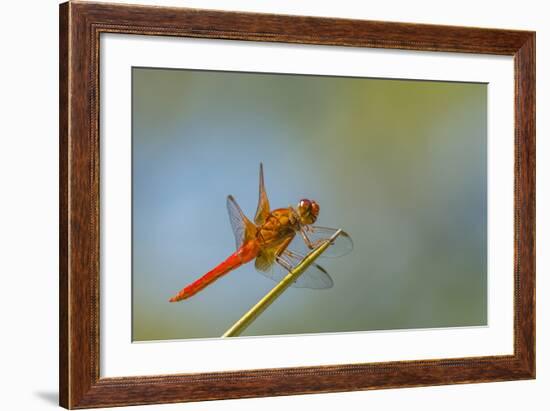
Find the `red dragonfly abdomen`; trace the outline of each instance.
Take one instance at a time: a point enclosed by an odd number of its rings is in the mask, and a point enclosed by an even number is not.
[[[259,251],[259,247],[256,241],[249,241],[241,246],[236,252],[229,256],[226,260],[198,279],[184,288],[174,297],[170,298],[169,302],[177,302],[188,298],[194,295],[219,278],[224,275],[257,257]]]

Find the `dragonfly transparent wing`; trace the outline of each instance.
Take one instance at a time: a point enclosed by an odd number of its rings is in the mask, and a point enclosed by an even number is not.
[[[311,250],[330,238],[338,229],[316,226],[304,226],[303,229],[304,233],[296,235],[296,236],[288,248],[298,254],[304,255],[308,254]],[[353,249],[353,242],[348,233],[342,231],[338,237],[334,241],[320,257],[340,257],[349,254]],[[310,248],[303,237],[305,234],[312,247]]]
[[[272,264],[255,264],[258,272],[271,279],[277,282],[281,281],[293,268],[301,262],[304,256],[286,249],[278,256],[274,258]],[[333,280],[324,268],[313,262],[298,278],[291,286],[297,288],[322,289],[327,289],[333,287]]]
[[[259,196],[257,208],[256,213],[254,218],[254,222],[259,226],[263,225],[270,213],[270,207],[268,198],[266,193],[264,179],[263,170],[263,166],[260,162],[259,185]]]
[[[236,248],[239,249],[246,240],[254,237],[256,232],[256,227],[244,214],[239,206],[231,195],[227,197],[227,207],[230,221],[234,235],[236,243]]]

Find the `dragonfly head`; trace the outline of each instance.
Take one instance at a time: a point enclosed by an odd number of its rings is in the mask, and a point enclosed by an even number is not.
[[[297,210],[300,218],[300,222],[305,225],[309,225],[314,223],[318,216],[320,208],[318,204],[314,200],[302,199],[298,204]]]

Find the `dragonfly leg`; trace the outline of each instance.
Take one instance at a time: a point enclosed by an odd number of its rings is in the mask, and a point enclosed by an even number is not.
[[[308,247],[309,249],[313,249],[315,248],[314,245],[309,238],[305,232],[305,231],[302,227],[300,230],[300,233],[305,243]]]
[[[284,268],[289,272],[292,271],[292,267],[293,268],[290,262],[279,255],[277,255],[276,258],[276,262]]]
[[[324,241],[320,240],[314,242],[310,240],[306,233],[306,229],[302,228],[300,229],[300,233],[305,243],[310,250],[313,250],[323,242]]]
[[[276,262],[280,265],[286,270],[290,273],[292,271],[293,267],[291,263],[280,255],[277,255],[276,258]],[[296,281],[295,279],[294,284]]]
[[[324,242],[328,240],[321,239],[316,241],[311,241],[306,232],[308,231],[308,226],[300,228],[300,233],[305,243],[310,250],[313,250]],[[334,241],[332,241],[332,244],[334,244]]]
[[[285,254],[291,257],[293,257],[301,260],[305,258],[303,255],[287,249],[286,251],[285,249]]]

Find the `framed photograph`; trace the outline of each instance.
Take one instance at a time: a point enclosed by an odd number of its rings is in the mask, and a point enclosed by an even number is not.
[[[60,5],[60,405],[69,409],[527,379],[535,378],[535,32],[215,11],[177,8],[70,2]]]

